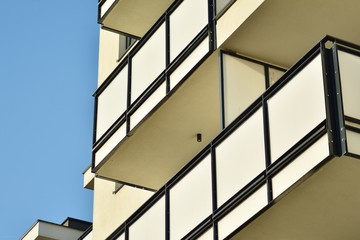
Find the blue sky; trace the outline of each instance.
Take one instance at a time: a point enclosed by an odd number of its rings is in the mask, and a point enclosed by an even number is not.
[[[82,172],[90,163],[91,158],[93,103],[92,93],[96,90],[97,72],[98,37],[97,12],[97,0],[26,0],[8,1],[2,0],[1,4],[0,73],[1,88],[0,99],[0,161],[1,165],[0,184],[0,239],[5,240],[19,239],[37,219],[60,223],[68,216],[92,221],[92,192],[82,188],[83,181]]]

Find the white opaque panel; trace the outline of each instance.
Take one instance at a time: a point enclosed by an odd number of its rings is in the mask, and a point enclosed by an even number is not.
[[[226,237],[239,227],[253,216],[268,204],[267,195],[267,189],[266,185],[264,185],[249,197],[246,199],[228,214],[224,217],[218,222],[218,233],[219,239],[223,239]]]
[[[277,197],[312,169],[318,164],[324,160],[325,158],[329,156],[329,151],[328,136],[324,135],[304,152],[282,170],[274,177],[272,178],[273,198]]]
[[[170,61],[174,60],[178,55],[195,37],[208,23],[208,0],[184,0],[176,9],[170,16]]]
[[[346,132],[347,138],[347,144],[348,152],[355,154],[360,155],[360,133],[359,133],[352,131],[347,130]]]
[[[358,56],[341,51],[338,51],[340,70],[341,85],[344,110],[345,115],[355,118],[360,119],[360,109],[359,105],[360,101],[360,96],[359,92],[360,88],[360,57]]]
[[[170,189],[170,239],[180,239],[188,233],[197,225],[212,213],[212,205],[211,160],[210,154],[200,162],[200,163],[177,183],[174,187]]]
[[[269,68],[269,80],[270,86],[274,84],[277,81],[283,76],[285,72],[277,69],[271,68]]]
[[[179,67],[177,67],[175,71],[171,74],[170,79],[170,88],[173,89],[183,78],[201,59],[203,57],[208,53],[209,49],[209,39],[207,36],[192,53],[183,61]]]
[[[224,89],[225,122],[225,126],[227,126],[238,116],[252,103],[265,91],[265,83],[264,66],[242,59],[229,55],[223,53],[223,67]]]
[[[165,59],[165,24],[162,24],[139,51],[135,55],[132,59],[132,65],[131,94],[131,102],[135,101],[154,80],[164,71],[166,62]]]
[[[318,55],[303,69],[278,92],[268,100],[269,121],[270,131],[271,155],[272,163],[276,160],[289,149],[319,124],[326,118],[324,93],[322,69],[321,57]]]
[[[115,1],[116,0],[106,0],[105,2],[101,7],[101,12],[100,16],[103,17],[104,15],[109,9]]]
[[[127,79],[128,72],[128,68],[126,65],[121,71],[98,97],[97,108],[96,137],[97,141],[110,127],[125,111],[127,106],[127,85],[128,77]]]
[[[125,234],[124,233],[120,235],[116,240],[125,240]]]
[[[263,171],[264,171],[266,166],[265,161],[265,155],[262,108],[261,108],[220,144],[216,148],[216,164],[217,186],[217,194],[218,206],[220,206],[252,180]]]
[[[213,228],[210,228],[210,229],[206,231],[206,232],[196,239],[197,240],[213,240],[214,238],[213,234],[214,236]]]
[[[152,94],[131,116],[130,122],[131,128],[132,129],[152,110],[166,95],[166,82],[165,82],[160,85],[156,91],[152,93]]]
[[[83,239],[84,240],[93,240],[92,233],[92,231],[86,235]]]
[[[129,231],[129,238],[132,240],[154,239],[158,240],[165,239],[165,198],[163,197],[148,210],[134,223],[130,226]]]
[[[106,142],[95,154],[95,167],[113,150],[116,146],[126,135],[126,123],[124,123]]]

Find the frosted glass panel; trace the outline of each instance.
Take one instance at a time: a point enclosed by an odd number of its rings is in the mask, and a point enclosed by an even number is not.
[[[200,45],[187,57],[185,61],[183,61],[179,67],[177,67],[175,71],[171,74],[170,79],[170,85],[171,89],[175,87],[190,70],[200,61],[202,57],[206,55],[206,54],[209,50],[209,39],[207,36]]]
[[[211,177],[211,160],[210,156],[208,156],[200,162],[195,168],[176,184],[170,191],[170,239],[180,239],[192,230],[197,225],[212,213],[212,200]]]
[[[214,231],[213,233],[213,228],[211,228],[203,234],[198,238],[195,240],[211,240],[215,239],[213,237]]]
[[[165,68],[165,24],[162,24],[159,28],[136,54],[132,59],[132,69],[131,102],[137,99],[152,82],[162,73]]]
[[[308,149],[287,166],[282,170],[274,177],[272,179],[273,194],[273,198],[276,198],[278,196],[308,172],[327,157],[329,156],[328,137],[325,135],[322,137]]]
[[[232,0],[216,0],[216,14],[218,14],[222,9],[223,11],[223,8]]]
[[[268,100],[269,118],[270,126],[271,158],[272,162],[276,160],[284,153],[326,118],[323,82],[321,57],[319,55],[313,60],[275,95]]]
[[[264,66],[248,61],[232,56],[224,54],[223,57],[223,66],[224,88],[225,119],[225,126],[227,126],[264,92],[265,88],[265,83]]]
[[[217,183],[217,192],[218,206],[220,206],[226,201],[263,171],[265,170],[265,157],[264,144],[263,119],[262,108],[261,108],[218,146],[216,148],[216,161]]]
[[[342,51],[338,51],[339,55],[340,75],[341,79],[342,97],[343,97],[344,111],[345,115],[355,118],[360,119],[360,109],[359,105],[360,101],[360,96],[359,92],[360,88],[360,57]]]
[[[158,240],[165,239],[165,198],[163,197],[156,203],[133,224],[129,227],[129,236],[131,240],[155,239]]]
[[[283,71],[278,70],[273,68],[269,68],[269,80],[270,86],[272,85],[279,80],[280,77],[284,75],[285,72]]]
[[[96,125],[97,129],[96,135],[97,141],[101,137],[120,116],[125,112],[127,105],[127,82],[128,68],[126,65],[121,71],[98,97],[97,117],[97,121]]]
[[[347,144],[348,152],[355,154],[360,155],[360,133],[359,133],[352,131],[347,130],[346,132],[347,138]]]
[[[96,166],[109,154],[126,135],[126,123],[124,123],[106,142],[95,154],[95,166]]]
[[[131,129],[137,125],[156,105],[166,96],[166,82],[163,82],[158,88],[136,111],[132,114],[130,123],[131,125]]]
[[[219,239],[223,239],[226,237],[239,227],[248,220],[259,211],[268,204],[267,195],[267,188],[265,184],[258,190],[254,193],[228,214],[218,222],[218,229]]]
[[[184,0],[170,16],[170,61],[174,60],[178,55],[195,37],[208,23],[208,0]]]

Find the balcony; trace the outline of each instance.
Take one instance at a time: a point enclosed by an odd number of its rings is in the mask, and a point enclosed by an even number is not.
[[[326,37],[270,87],[233,121],[147,202],[111,235],[108,239],[282,239],[356,239],[359,235],[358,223],[360,218],[356,211],[360,198],[358,183],[360,179],[360,96],[357,91],[360,87],[360,47],[331,37]],[[226,91],[222,91],[221,101],[225,107]],[[226,121],[227,111],[224,107],[223,117]]]
[[[242,64],[235,53],[215,51],[214,40],[214,18],[215,6],[209,5],[207,0],[198,1],[192,0],[175,2],[119,64],[106,80],[95,93],[95,104],[96,110],[94,136],[93,159],[93,170],[97,175],[125,183],[153,189],[158,189],[186,164],[188,160],[204,147],[231,121],[229,116],[226,124],[220,116],[220,88],[218,76]],[[261,64],[257,69],[263,69],[261,75],[257,78],[258,84],[253,91],[248,91],[246,102],[231,111],[231,119],[238,114],[263,92],[270,85],[265,83],[265,65],[267,74],[274,75],[274,79],[280,76],[284,69],[269,64]],[[231,1],[217,1],[218,7],[216,12],[220,14],[225,8],[231,6]],[[230,69],[220,69],[219,54],[223,57],[224,64]],[[201,141],[197,141],[196,134],[201,134]],[[237,99],[229,95],[231,99],[225,101],[233,101]],[[246,82],[246,86],[251,86],[250,82]],[[230,87],[239,89],[239,85]],[[246,68],[253,68],[251,64]]]
[[[149,30],[166,10],[175,0],[154,0],[150,1],[144,0],[103,0],[99,2],[98,9],[98,19],[99,23],[108,28],[122,32],[131,35],[141,37]]]

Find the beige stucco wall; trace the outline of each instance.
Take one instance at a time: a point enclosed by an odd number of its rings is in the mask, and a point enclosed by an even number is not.
[[[152,192],[128,186],[124,186],[115,194],[113,193],[115,189],[115,183],[113,182],[97,178],[95,178],[94,199],[93,224],[93,239],[105,239],[115,230],[135,211],[154,193]]]
[[[113,32],[101,29],[100,28],[99,47],[99,51],[98,74],[98,86],[100,86],[109,75],[116,67],[118,64],[117,59],[118,61],[119,49],[119,35]]]

